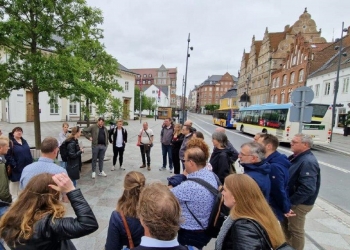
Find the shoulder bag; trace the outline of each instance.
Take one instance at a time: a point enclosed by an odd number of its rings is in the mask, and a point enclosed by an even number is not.
[[[129,243],[129,247],[130,249],[134,248],[134,244],[132,238],[130,230],[125,217],[122,211],[118,212],[120,213],[123,223],[124,227],[126,231]]]
[[[247,220],[253,224],[256,229],[257,229],[260,235],[265,241],[271,250],[274,250],[270,241],[268,238],[266,238],[267,233],[266,232],[263,228],[257,221],[247,218],[241,218]],[[286,242],[284,243],[275,249],[276,250],[296,250]]]

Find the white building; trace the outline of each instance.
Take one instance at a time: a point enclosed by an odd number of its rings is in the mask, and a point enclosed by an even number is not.
[[[314,98],[313,103],[320,103],[332,105],[334,97],[334,90],[337,73],[337,66],[339,58],[338,53],[327,62],[319,69],[313,73],[309,76],[307,82],[307,86],[311,88],[314,92]],[[336,103],[336,113],[335,126],[333,132],[336,133],[343,133],[343,123],[345,118],[345,114],[350,110],[350,94],[349,90],[350,68],[350,58],[342,56],[340,69],[339,74],[339,85],[337,98]],[[350,48],[346,48],[341,52],[347,51],[347,54],[350,55]]]
[[[142,88],[142,95],[144,95],[151,98],[154,98],[155,106],[157,107],[161,106],[162,107],[166,107],[170,106],[170,101],[168,97],[166,91],[167,93],[168,88],[167,86],[163,86],[166,87],[161,89],[161,88],[154,85],[152,85]],[[152,114],[147,110],[143,110],[142,113],[142,115],[147,115]],[[139,111],[138,107],[135,108],[137,109],[136,113],[140,112]]]

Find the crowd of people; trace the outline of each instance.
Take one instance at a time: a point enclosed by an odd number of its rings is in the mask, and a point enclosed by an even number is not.
[[[215,249],[275,249],[282,246],[302,250],[306,241],[304,229],[306,214],[312,210],[320,188],[320,170],[317,160],[310,150],[313,142],[310,136],[303,134],[296,134],[291,141],[292,156],[287,157],[277,151],[279,143],[277,136],[264,133],[257,134],[253,141],[242,144],[239,151],[235,149],[225,133],[225,129],[218,127],[211,135],[213,151],[205,141],[203,133],[194,128],[192,121],[188,120],[183,125],[174,123],[169,119],[165,119],[161,129],[160,140],[162,151],[162,164],[159,171],[168,171],[174,175],[168,178],[168,186],[160,182],[146,184],[146,177],[139,171],[128,171],[124,177],[123,192],[110,218],[105,249],[121,249],[125,246],[130,249],[203,249],[213,238],[208,235],[209,219],[215,204],[215,196],[201,182],[205,183],[222,193],[224,206],[229,211],[215,242]],[[82,133],[92,143],[92,178],[96,178],[96,166],[98,161],[98,176],[106,177],[103,164],[104,156],[109,143],[112,143],[113,153],[112,171],[116,170],[117,159],[121,170],[125,170],[123,156],[128,135],[121,120],[117,121],[116,126],[108,130],[105,126],[103,118],[99,118],[97,123],[84,129],[77,126],[68,131],[68,124],[64,122],[58,138],[48,137],[43,140],[41,146],[41,157],[34,163],[29,146],[23,137],[23,128],[15,127],[9,137],[0,136],[0,238],[12,249],[75,249],[71,239],[88,235],[98,229],[98,223],[94,214],[77,185],[82,165],[81,156],[84,150],[78,140]],[[140,149],[142,164],[139,168],[151,171],[151,152],[155,135],[145,121],[137,136],[137,145]],[[62,202],[70,202],[77,218],[64,217],[66,209]],[[244,170],[244,174],[239,174],[237,165]],[[66,155],[62,155],[65,147]],[[58,160],[59,165],[53,161]]]

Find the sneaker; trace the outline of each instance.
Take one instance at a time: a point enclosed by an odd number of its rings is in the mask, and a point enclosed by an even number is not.
[[[140,168],[145,168],[146,166],[145,165],[141,165]]]
[[[96,173],[94,172],[92,172],[92,179],[95,179]]]
[[[171,168],[169,172],[172,173],[173,173],[173,170]]]
[[[115,166],[112,166],[111,171],[114,171],[115,170]]]
[[[167,169],[165,167],[161,167],[160,169],[159,167],[159,171],[163,171]]]
[[[150,165],[149,167],[148,165],[147,170],[150,171],[151,169]]]
[[[125,168],[123,168],[120,164],[120,170],[125,170]]]
[[[101,172],[97,175],[105,177],[107,176],[104,171]]]

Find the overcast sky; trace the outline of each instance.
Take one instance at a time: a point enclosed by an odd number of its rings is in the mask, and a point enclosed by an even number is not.
[[[182,94],[182,79],[185,74],[187,42],[188,34],[191,34],[190,46],[194,47],[189,58],[187,80],[187,92],[196,85],[201,83],[210,75],[222,75],[228,72],[236,77],[239,70],[244,48],[249,53],[253,34],[257,40],[262,40],[266,26],[270,32],[282,32],[286,24],[293,25],[304,11],[305,6],[315,21],[318,29],[322,28],[322,35],[329,43],[334,38],[340,37],[341,27],[343,20],[346,27],[350,25],[350,0],[296,0],[292,1],[278,0],[123,0],[87,0],[88,4],[103,10],[104,22],[102,26],[104,30],[104,43],[108,52],[127,68],[159,68],[163,63],[166,68],[174,67],[178,68],[177,83],[177,93]]]

